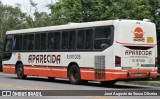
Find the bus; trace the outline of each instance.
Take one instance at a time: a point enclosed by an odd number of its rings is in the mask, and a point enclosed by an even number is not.
[[[145,79],[148,78],[157,78],[157,51],[156,28],[155,24],[149,21],[143,20],[107,20],[103,21],[99,21],[79,23],[69,23],[65,25],[52,26],[46,27],[35,28],[25,29],[19,30],[7,31],[6,35],[5,44],[3,64],[3,73],[16,74],[19,79],[24,79],[28,76],[38,76],[47,77],[52,80],[55,78],[69,79],[70,83],[75,84],[79,84],[90,81],[97,81],[104,85],[112,85],[121,80]]]

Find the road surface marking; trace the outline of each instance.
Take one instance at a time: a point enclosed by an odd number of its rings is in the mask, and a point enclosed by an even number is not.
[[[18,86],[9,84],[0,84],[0,86],[4,87],[13,88],[26,90],[43,90],[45,89],[35,88],[31,88],[22,86]]]

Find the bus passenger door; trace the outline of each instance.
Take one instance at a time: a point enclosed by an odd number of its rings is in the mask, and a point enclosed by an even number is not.
[[[12,39],[6,39],[5,43],[4,52],[3,60],[9,60],[11,58],[12,54],[12,47],[13,43]]]

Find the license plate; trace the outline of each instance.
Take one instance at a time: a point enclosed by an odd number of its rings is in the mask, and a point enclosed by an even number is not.
[[[137,77],[143,76],[141,75],[143,74],[138,74],[140,73],[134,75]]]

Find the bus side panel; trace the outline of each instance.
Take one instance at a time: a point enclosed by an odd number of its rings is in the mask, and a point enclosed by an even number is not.
[[[25,75],[35,76],[39,76],[52,77],[63,78],[67,78],[67,69],[66,68],[58,67],[53,67],[49,66],[51,67],[45,66],[35,66],[37,67],[31,66],[25,66],[25,70],[24,71]]]
[[[10,64],[6,65],[4,63],[3,67],[3,71],[4,73],[15,74],[16,73],[15,70],[15,66],[13,65],[8,65]]]
[[[91,80],[100,81],[113,80],[114,78],[114,76],[106,74],[106,70],[109,69],[114,70],[114,44],[113,45],[107,48],[106,50],[92,53],[88,53],[84,54],[82,52],[81,57],[83,57],[81,58],[85,57],[83,61],[82,58],[79,63],[77,64],[80,66],[81,70],[80,69],[81,75],[81,79],[84,80]]]
[[[81,79],[84,80],[95,80],[95,73],[93,68],[80,68],[81,75]]]

